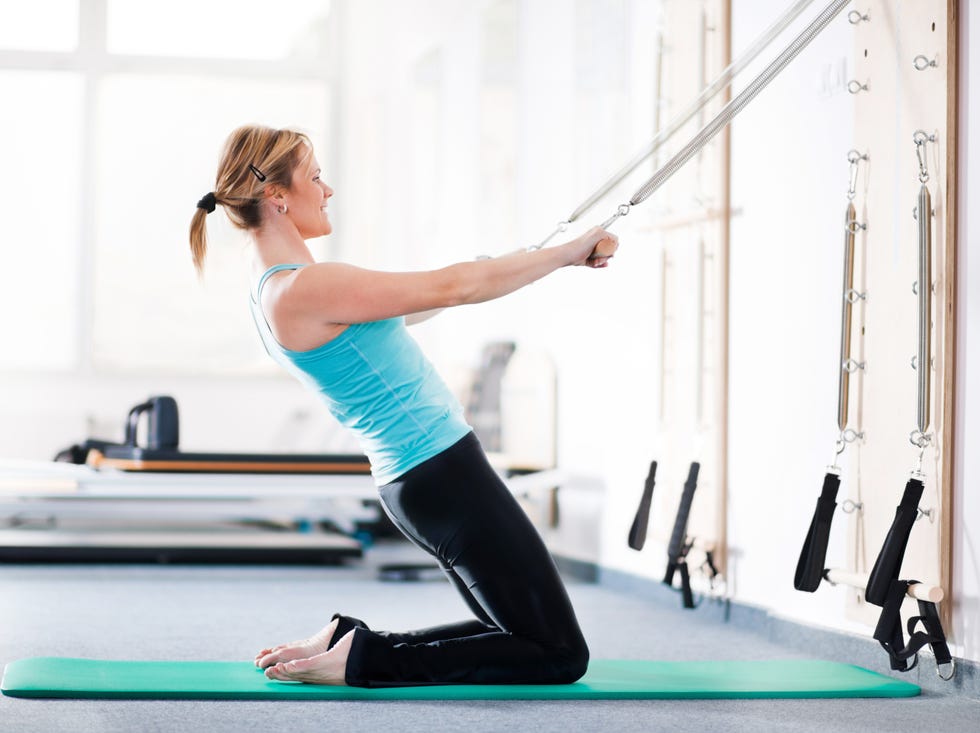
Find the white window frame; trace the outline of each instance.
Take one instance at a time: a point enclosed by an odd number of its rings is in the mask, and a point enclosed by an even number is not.
[[[82,142],[80,175],[77,186],[80,211],[77,238],[78,286],[75,313],[75,328],[78,335],[74,367],[68,371],[81,376],[99,376],[116,375],[119,371],[96,368],[93,356],[93,337],[95,312],[93,286],[96,264],[96,235],[95,208],[97,193],[87,178],[96,168],[97,144],[97,91],[104,77],[121,73],[153,75],[179,75],[258,79],[294,79],[300,81],[322,81],[326,87],[331,118],[329,130],[322,131],[331,160],[339,161],[339,124],[341,120],[336,102],[339,94],[339,61],[343,56],[342,17],[335,17],[330,26],[330,37],[323,40],[333,48],[333,63],[319,59],[254,60],[115,54],[107,51],[107,0],[78,0],[78,44],[73,51],[40,51],[0,49],[0,71],[38,71],[75,72],[81,79],[83,88],[82,105]],[[343,11],[343,2],[332,3],[331,16],[340,16]],[[39,373],[57,374],[62,370],[38,368]],[[138,374],[139,370],[126,370],[126,374]]]

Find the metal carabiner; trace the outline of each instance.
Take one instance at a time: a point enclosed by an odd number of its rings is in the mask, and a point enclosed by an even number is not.
[[[937,675],[941,680],[946,681],[950,681],[955,674],[956,669],[955,660],[952,658],[948,664],[950,667],[950,672],[949,676],[943,676],[940,670],[943,665],[937,665],[936,671]]]
[[[868,161],[868,154],[861,154],[857,149],[853,149],[848,152],[847,157],[849,164],[849,185],[847,195],[848,200],[852,200],[855,196],[858,176],[858,164],[861,160]]]
[[[914,132],[913,137],[913,141],[916,146],[916,151],[919,167],[919,179],[920,183],[926,183],[929,179],[929,175],[927,167],[927,159],[925,147],[927,142],[935,142],[937,136],[928,134],[923,130],[919,129]]]

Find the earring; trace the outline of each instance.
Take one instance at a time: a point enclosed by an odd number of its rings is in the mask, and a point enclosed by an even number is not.
[[[287,213],[288,209],[286,204],[284,204],[277,208],[278,213],[283,214]]]

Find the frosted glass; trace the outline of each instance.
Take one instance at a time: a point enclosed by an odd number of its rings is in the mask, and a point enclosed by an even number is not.
[[[0,71],[0,95],[6,112],[0,116],[0,158],[3,162],[3,173],[0,177],[0,219],[3,223],[4,278],[0,293],[0,325],[4,343],[0,351],[0,369],[63,369],[75,366],[78,348],[79,214],[78,196],[81,162],[82,80],[77,74],[58,72]]]
[[[330,0],[279,0],[273,4],[265,0],[180,0],[109,0],[107,7],[107,48],[110,53],[185,57],[263,59],[316,58],[324,55],[327,35],[325,31],[330,8]]]
[[[78,0],[4,0],[0,6],[0,48],[5,49],[40,51],[73,51],[78,45],[78,21],[79,15]]]

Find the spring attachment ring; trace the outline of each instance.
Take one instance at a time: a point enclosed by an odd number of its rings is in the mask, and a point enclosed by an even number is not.
[[[857,10],[853,10],[848,13],[847,18],[848,22],[853,25],[857,25],[863,22],[871,21],[868,13],[862,13]]]
[[[930,60],[927,56],[920,54],[913,58],[913,67],[919,71],[923,71],[931,67],[935,69],[938,65],[936,58]]]
[[[849,93],[854,95],[858,94],[863,91],[868,91],[869,89],[868,84],[863,84],[857,80],[850,80],[847,85],[847,89]]]

